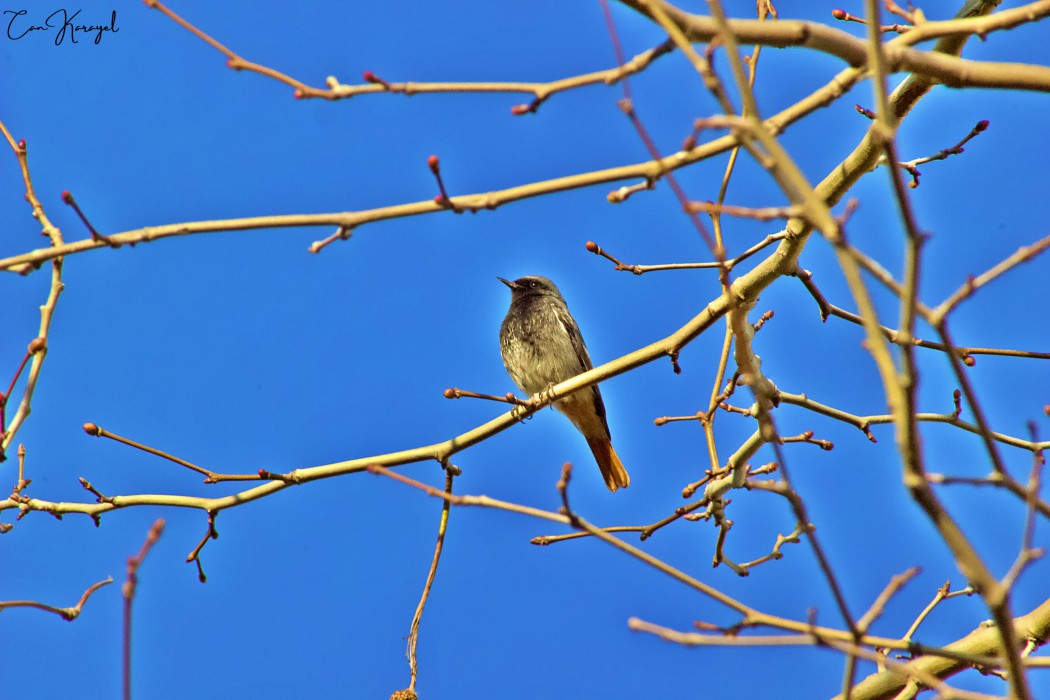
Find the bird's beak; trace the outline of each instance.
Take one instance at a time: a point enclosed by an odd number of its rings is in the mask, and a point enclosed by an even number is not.
[[[496,278],[503,283],[512,290],[517,290],[518,286],[515,282],[509,281],[501,277]]]

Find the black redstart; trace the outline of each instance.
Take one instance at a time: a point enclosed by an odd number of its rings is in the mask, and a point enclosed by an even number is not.
[[[592,363],[579,329],[558,289],[549,279],[539,276],[526,276],[512,282],[502,278],[497,278],[512,290],[511,306],[500,328],[500,343],[503,362],[514,383],[530,396],[593,368]],[[612,447],[604,404],[596,384],[559,399],[553,405],[568,417],[586,439],[610,491],[629,486],[629,475]]]

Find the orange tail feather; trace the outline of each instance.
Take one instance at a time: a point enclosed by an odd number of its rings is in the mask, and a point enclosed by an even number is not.
[[[602,475],[609,490],[614,492],[621,488],[627,488],[630,483],[630,478],[624,466],[620,460],[608,438],[603,437],[599,438],[587,438],[588,444],[601,471]]]

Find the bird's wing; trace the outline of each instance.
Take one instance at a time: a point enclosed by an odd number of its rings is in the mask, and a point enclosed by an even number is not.
[[[559,309],[557,313],[558,319],[561,324],[564,328],[570,340],[577,359],[579,362],[579,368],[576,374],[592,369],[593,365],[577,324],[572,316],[569,314],[567,309]]]
[[[579,368],[576,373],[577,374],[593,369],[593,364],[590,357],[577,324],[566,308],[558,310],[558,319],[569,337],[579,363]],[[605,430],[607,436],[609,431],[604,403],[597,384],[588,387],[592,395],[594,408]]]

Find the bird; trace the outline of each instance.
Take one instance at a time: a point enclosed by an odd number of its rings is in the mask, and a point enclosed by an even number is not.
[[[511,290],[511,302],[508,312],[501,325],[499,338],[503,363],[508,373],[519,388],[531,396],[593,368],[592,363],[579,328],[559,290],[551,280],[541,276],[525,276],[513,281],[496,277]],[[614,492],[630,485],[630,477],[612,445],[604,403],[597,385],[591,385],[557,400],[553,405],[570,420],[586,439],[609,490]]]

